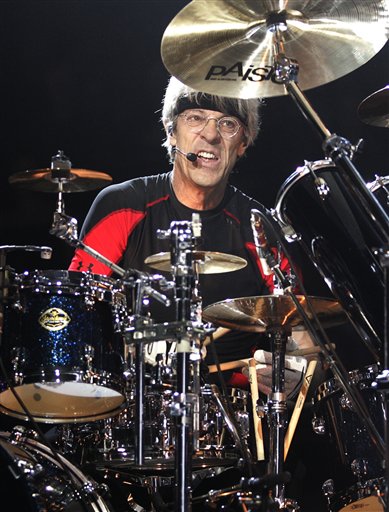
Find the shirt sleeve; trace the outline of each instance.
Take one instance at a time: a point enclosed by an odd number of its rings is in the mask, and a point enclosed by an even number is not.
[[[139,203],[139,196],[133,188],[129,187],[125,189],[116,185],[108,187],[99,193],[92,205],[87,215],[81,231],[81,239],[84,244],[109,260],[109,263],[119,264],[127,247],[128,239],[135,227],[145,217],[145,211]],[[88,271],[96,274],[111,275],[113,272],[110,266],[101,261],[81,248],[77,248],[70,264],[69,270],[76,271]]]

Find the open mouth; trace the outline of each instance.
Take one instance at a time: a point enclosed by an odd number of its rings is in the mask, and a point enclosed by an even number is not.
[[[218,160],[218,157],[212,153],[204,151],[200,151],[197,153],[197,157],[207,161],[214,161]]]

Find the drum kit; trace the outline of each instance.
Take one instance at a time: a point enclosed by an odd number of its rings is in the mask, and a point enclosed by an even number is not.
[[[366,184],[352,162],[356,146],[329,131],[301,91],[328,83],[363,65],[383,47],[389,34],[389,6],[386,0],[325,2],[267,2],[260,0],[219,0],[214,2],[192,1],[171,21],[162,38],[161,55],[168,72],[195,89],[236,98],[269,97],[288,94],[323,139],[324,158],[298,168],[281,186],[270,221],[252,210],[252,227],[259,257],[264,258],[274,276],[276,293],[270,296],[233,298],[202,308],[198,274],[232,272],[243,267],[247,262],[231,255],[196,250],[202,223],[195,213],[191,222],[174,221],[168,230],[155,235],[170,239],[171,252],[151,255],[144,262],[157,271],[171,272],[171,282],[162,276],[120,267],[77,239],[77,221],[65,213],[63,194],[103,188],[113,180],[107,173],[74,168],[61,151],[52,158],[51,168],[17,173],[9,178],[10,185],[59,195],[50,233],[76,248],[81,248],[108,266],[118,278],[62,270],[14,272],[7,264],[7,254],[13,250],[40,251],[43,257],[50,257],[49,246],[0,246],[1,364],[0,412],[20,421],[28,421],[33,431],[21,426],[0,434],[0,452],[7,465],[1,467],[1,480],[17,488],[20,509],[109,511],[224,510],[263,512],[278,510],[300,510],[298,503],[285,496],[290,476],[283,467],[314,368],[304,367],[296,407],[288,426],[286,375],[295,368],[286,351],[292,331],[308,330],[333,375],[316,390],[314,429],[319,435],[329,424],[343,465],[355,476],[355,484],[337,494],[330,479],[323,484],[329,512],[358,508],[382,512],[388,500],[387,401],[389,358],[387,334],[388,194],[388,176]],[[250,392],[206,384],[202,376],[202,350],[222,329],[266,333],[271,341],[271,353],[234,363],[250,376]],[[287,243],[298,243],[318,270],[334,296],[334,300],[293,293],[291,284],[261,240],[263,225],[273,230],[274,220],[282,234],[281,245],[288,255]],[[375,361],[369,366],[348,373],[323,328],[349,321]],[[363,100],[357,112],[364,123],[389,128],[389,90],[387,86]],[[166,289],[173,289],[177,320],[160,324],[154,323],[147,310],[151,299],[169,305]],[[177,344],[175,353],[168,359],[157,357],[153,367],[144,363],[149,344],[161,341]],[[258,403],[260,364],[271,368],[266,405]],[[258,476],[257,463],[264,459],[262,417],[268,418],[269,440],[266,473]],[[216,478],[238,469],[241,479],[228,488]],[[41,429],[42,424],[56,429],[55,443]],[[122,493],[124,501],[112,506],[111,496]],[[256,447],[249,446],[254,434]]]

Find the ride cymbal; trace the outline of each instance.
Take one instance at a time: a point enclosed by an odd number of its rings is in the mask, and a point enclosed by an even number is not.
[[[286,89],[274,81],[275,33],[279,33],[283,53],[290,59],[297,61],[299,67],[298,82],[301,91],[325,84],[345,75],[366,63],[386,44],[389,32],[389,9],[387,0],[339,0],[332,2],[326,0],[311,2],[303,0],[193,0],[173,18],[164,32],[161,43],[161,54],[163,62],[168,71],[186,85],[203,92],[237,98],[254,98],[286,95]],[[273,30],[276,24],[279,30]]]
[[[61,191],[66,193],[83,192],[103,188],[112,182],[112,177],[104,172],[82,169],[72,169],[64,171],[62,177],[56,177],[55,170],[47,169],[41,169],[39,170],[30,170],[18,172],[10,176],[8,180],[10,184],[19,188],[34,191],[38,191],[54,193]]]
[[[358,116],[364,123],[379,127],[389,127],[389,84],[387,86],[375,92],[364,99],[360,104],[358,108]]]
[[[204,320],[227,328],[251,332],[265,332],[268,327],[276,326],[301,330],[305,328],[304,321],[291,297],[286,295],[272,295],[268,296],[258,296],[242,298],[230,299],[213,304],[204,308],[202,316]],[[319,321],[327,326],[338,325],[345,322],[346,318],[343,310],[338,302],[331,299],[316,297],[309,297],[309,301]],[[305,296],[297,296],[299,302],[308,318],[312,321],[313,317]]]
[[[209,274],[229,272],[241,269],[247,265],[247,261],[240,257],[228,254],[218,252],[200,251],[194,251],[193,258],[196,264],[196,269],[199,274]],[[145,263],[160,271],[171,271],[171,257],[169,252],[162,252],[146,258]]]

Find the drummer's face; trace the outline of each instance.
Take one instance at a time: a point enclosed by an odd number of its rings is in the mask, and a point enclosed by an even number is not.
[[[188,160],[185,155],[177,151],[175,152],[174,171],[182,173],[183,177],[200,187],[211,188],[226,183],[238,157],[242,156],[246,149],[246,140],[244,132],[244,127],[238,119],[218,111],[202,109],[191,109],[185,111],[178,117],[174,131],[170,135],[170,143],[185,153],[194,153],[197,157],[194,162]],[[230,137],[221,134],[217,124],[218,120],[224,117],[233,118],[239,125],[237,133]],[[207,119],[204,126],[199,127],[191,127],[186,120],[191,115],[204,117]]]

